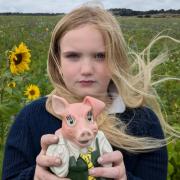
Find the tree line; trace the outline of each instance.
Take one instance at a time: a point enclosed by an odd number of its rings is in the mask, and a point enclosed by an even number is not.
[[[145,15],[143,16],[147,15],[162,14],[180,14],[180,9],[176,10],[172,9],[166,10],[162,9],[160,10],[156,10],[140,11],[136,11],[131,9],[121,8],[112,8],[114,9],[109,9],[109,11],[111,11],[114,15],[123,16],[136,16]]]
[[[5,12],[1,13],[0,11],[0,15],[4,15],[9,16],[13,15],[18,16],[23,16],[21,15],[26,16],[54,16],[59,15],[63,15],[66,13],[28,13],[14,12]]]
[[[140,11],[136,11],[131,9],[121,8],[113,8],[108,10],[114,14],[114,15],[121,16],[147,16],[159,14],[175,14],[180,15],[180,9],[176,10],[172,9],[166,10],[162,9],[160,10],[156,10]],[[3,12],[5,13],[0,13],[0,15],[25,15],[30,16],[28,15],[44,16],[52,16],[59,15],[63,15],[66,13],[29,13],[13,12]]]

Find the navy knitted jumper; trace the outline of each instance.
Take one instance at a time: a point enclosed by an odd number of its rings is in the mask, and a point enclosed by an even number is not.
[[[36,161],[36,157],[40,152],[41,148],[40,143],[41,136],[45,134],[53,134],[57,129],[61,127],[61,121],[46,111],[45,104],[47,98],[44,97],[31,103],[22,109],[22,110],[18,115],[9,132],[5,148],[5,152],[4,156],[3,167],[2,180],[33,180],[35,169]],[[166,146],[162,148],[152,152],[136,154],[132,154],[124,151],[121,151],[123,154],[128,180],[166,180],[167,172],[167,151]],[[128,108],[127,107],[125,112],[117,115],[122,120],[126,123],[128,123],[127,131],[131,134],[142,137],[143,136],[148,136],[158,138],[163,138],[163,133],[158,120],[156,116],[153,111],[146,107],[132,109]],[[120,150],[119,148],[113,147],[114,150]]]

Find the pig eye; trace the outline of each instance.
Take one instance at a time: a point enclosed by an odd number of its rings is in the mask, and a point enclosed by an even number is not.
[[[74,126],[76,122],[74,118],[70,115],[69,115],[67,116],[66,117],[67,121],[67,125],[70,126]]]
[[[89,111],[87,114],[87,119],[89,122],[93,122],[93,116],[92,111]]]

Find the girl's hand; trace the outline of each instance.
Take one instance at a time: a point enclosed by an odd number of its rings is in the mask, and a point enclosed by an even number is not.
[[[127,180],[126,172],[124,164],[123,159],[122,153],[119,151],[112,151],[114,152],[107,153],[101,156],[98,160],[98,162],[102,165],[103,165],[107,164],[112,163],[112,167],[97,167],[89,170],[89,175],[96,177],[113,178],[111,179],[120,180]]]
[[[36,159],[36,166],[35,171],[34,180],[69,180],[66,178],[60,178],[57,176],[48,171],[48,167],[53,166],[57,166],[61,165],[61,161],[58,157],[54,157],[48,156],[46,155],[46,151],[49,145],[58,143],[58,137],[56,135],[48,134],[47,135],[43,135],[41,138],[41,148],[42,148],[40,153],[39,154]]]

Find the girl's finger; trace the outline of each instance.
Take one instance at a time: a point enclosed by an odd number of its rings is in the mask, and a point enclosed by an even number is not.
[[[41,138],[41,147],[45,155],[45,153],[49,145],[58,143],[58,137],[56,135],[50,134],[45,134],[47,135],[43,135]]]
[[[45,179],[41,179],[44,180],[71,180],[67,178],[61,178],[48,172],[48,174],[47,174]]]
[[[102,177],[107,178],[120,179],[122,175],[123,173],[124,175],[124,172],[120,172],[120,167],[118,166],[114,167],[100,167],[94,168],[89,170],[89,175],[96,177]]]
[[[115,151],[108,153],[104,154],[99,158],[98,159],[98,163],[102,164],[101,165],[105,164],[109,164],[112,163],[114,167],[115,166],[120,165],[123,160],[123,156],[121,152],[119,151]]]
[[[61,164],[61,159],[59,157],[53,156],[44,155],[43,151],[41,151],[39,155],[38,155],[36,159],[36,163],[40,166],[44,167],[55,166],[60,166]]]
[[[40,172],[38,176],[40,177],[36,178],[36,180],[38,179],[39,180],[70,180],[67,178],[61,178],[57,176],[46,170],[42,169],[40,168],[42,167],[39,167],[39,170],[41,173]]]

